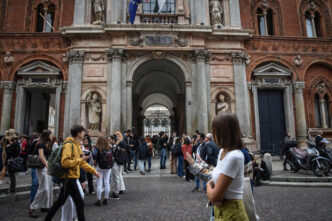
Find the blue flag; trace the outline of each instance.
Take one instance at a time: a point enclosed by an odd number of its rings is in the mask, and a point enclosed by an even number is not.
[[[134,24],[136,14],[138,6],[141,2],[141,0],[131,0],[131,1],[128,8],[128,12],[130,16],[129,21],[132,24]]]

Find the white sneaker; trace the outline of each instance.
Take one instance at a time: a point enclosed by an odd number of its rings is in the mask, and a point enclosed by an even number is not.
[[[0,180],[0,185],[3,184],[7,184],[9,183],[5,180]]]

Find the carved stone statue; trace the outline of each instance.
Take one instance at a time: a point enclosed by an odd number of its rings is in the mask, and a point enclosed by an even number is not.
[[[222,8],[219,0],[211,0],[210,3],[210,9],[211,19],[211,23],[213,26],[222,25],[222,18],[223,10]]]
[[[92,23],[95,25],[99,25],[103,23],[103,19],[104,9],[105,9],[103,0],[93,0],[93,5],[95,21]]]
[[[90,93],[87,98],[87,103],[89,111],[88,114],[89,129],[95,131],[99,130],[100,126],[100,115],[102,111],[101,104],[99,100],[98,101],[98,96],[96,93],[92,95],[92,93]]]
[[[222,94],[220,94],[218,100],[216,109],[217,114],[221,112],[230,112],[231,110],[229,105],[226,101],[225,103],[225,96]]]

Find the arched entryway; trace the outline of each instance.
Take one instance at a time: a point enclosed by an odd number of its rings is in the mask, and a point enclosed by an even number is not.
[[[180,67],[172,61],[165,59],[149,59],[137,67],[132,78],[132,91],[133,123],[133,129],[139,136],[144,135],[144,121],[145,117],[144,114],[148,107],[157,104],[163,106],[169,110],[171,124],[170,133],[175,132],[178,134],[186,130],[186,116],[185,112],[186,90],[186,79],[185,75]]]
[[[157,135],[161,132],[165,132],[168,137],[170,137],[171,133],[171,113],[168,108],[162,105],[160,105],[156,104],[149,107],[144,111],[143,133],[144,136],[150,135],[148,136],[152,137],[156,135]]]

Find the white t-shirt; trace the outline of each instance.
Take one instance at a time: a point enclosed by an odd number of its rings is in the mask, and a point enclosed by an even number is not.
[[[243,192],[244,170],[244,157],[243,153],[239,150],[235,150],[228,152],[222,160],[220,160],[221,154],[224,152],[221,149],[219,153],[217,165],[212,172],[212,178],[215,184],[216,184],[217,181],[220,175],[221,174],[234,178],[225,193],[224,196],[225,199],[243,199]]]

